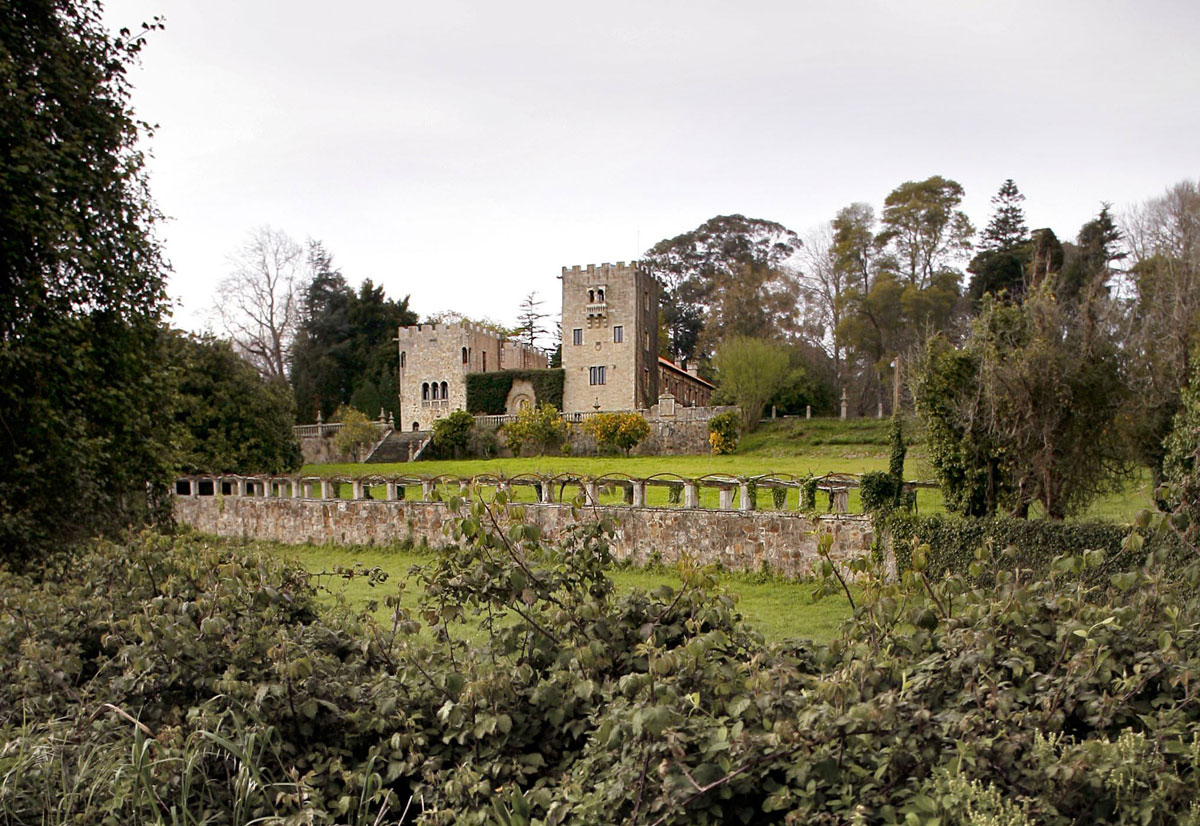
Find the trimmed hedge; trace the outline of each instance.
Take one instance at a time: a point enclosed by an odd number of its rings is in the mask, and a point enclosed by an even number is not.
[[[1015,565],[1036,570],[1047,570],[1054,557],[1066,554],[1078,554],[1084,549],[1102,551],[1106,560],[1100,572],[1106,574],[1140,564],[1145,559],[1145,551],[1134,553],[1122,551],[1122,543],[1129,532],[1129,527],[1105,522],[1063,522],[1006,518],[988,519],[950,516],[942,514],[924,516],[896,513],[885,521],[885,531],[893,549],[898,570],[910,568],[913,539],[929,546],[927,574],[936,579],[950,573],[967,574],[976,550],[990,538],[997,553],[1009,547],[1015,548]]]
[[[474,414],[498,415],[506,412],[505,403],[515,380],[528,380],[532,385],[536,396],[535,405],[550,404],[561,411],[563,403],[564,370],[560,369],[541,369],[537,370],[503,370],[484,373],[470,373],[466,375],[467,410]]]

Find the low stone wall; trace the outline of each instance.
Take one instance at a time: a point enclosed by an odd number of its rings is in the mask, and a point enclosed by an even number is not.
[[[571,506],[558,504],[523,504],[527,522],[538,525],[543,535],[552,541],[565,529],[579,520],[607,516],[617,525],[612,551],[617,558],[645,562],[657,551],[665,561],[673,561],[685,552],[705,565],[718,563],[732,570],[756,570],[764,565],[787,576],[808,577],[820,560],[817,550],[817,532],[834,534],[830,557],[840,563],[868,551],[874,538],[869,520],[859,515],[819,516],[815,523],[805,515],[783,512],[713,510],[685,508],[601,507],[573,512]],[[225,537],[266,539],[288,543],[383,544],[405,540],[437,547],[450,543],[444,530],[453,517],[444,503],[433,501],[399,501],[290,498],[247,496],[175,496],[175,519],[200,531]]]
[[[300,445],[303,462],[307,464],[325,464],[354,462],[353,457],[337,450],[334,441],[334,433],[328,433],[323,435],[311,435],[301,436],[298,440]]]

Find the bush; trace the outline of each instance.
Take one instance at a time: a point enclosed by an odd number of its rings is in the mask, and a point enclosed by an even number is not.
[[[732,453],[736,448],[741,429],[741,418],[736,412],[730,411],[713,417],[709,422],[709,441],[713,453],[718,455]]]
[[[559,409],[563,407],[563,394],[564,372],[561,368],[538,370],[501,370],[484,373],[470,373],[465,376],[467,410],[473,414],[499,415],[506,413],[506,401],[515,380],[527,380],[533,385],[536,405],[548,404]]]
[[[507,446],[515,456],[520,456],[523,449],[528,446],[541,457],[554,444],[562,441],[567,435],[567,426],[558,410],[547,403],[537,408],[525,408],[520,411],[515,421],[506,423],[501,429]]]
[[[900,492],[900,487],[893,476],[888,473],[877,471],[870,471],[862,475],[860,482],[860,488],[862,507],[867,513],[886,513],[894,508]]]
[[[979,548],[989,543],[998,551],[1010,549],[1009,564],[1042,572],[1047,571],[1054,557],[1080,552],[1084,549],[1102,551],[1106,560],[1102,574],[1137,566],[1144,555],[1123,550],[1129,528],[1106,522],[1069,523],[1047,520],[1029,520],[1000,517],[991,519],[960,517],[942,514],[923,516],[895,513],[887,519],[884,529],[894,551],[898,569],[910,568],[913,545],[927,545],[927,574],[934,577],[967,574]]]
[[[365,414],[355,408],[343,405],[335,412],[334,421],[343,423],[343,427],[338,430],[334,436],[334,445],[338,452],[350,456],[352,461],[358,462],[363,460],[363,453],[365,449],[374,444],[380,435],[378,430]]]
[[[463,451],[467,446],[471,430],[475,423],[474,416],[464,410],[456,410],[434,421],[432,440],[440,455],[450,454],[455,458],[460,458]]]
[[[795,641],[770,646],[740,619],[733,596],[719,591],[711,573],[685,561],[675,568],[682,584],[618,594],[608,576],[610,526],[581,525],[559,546],[546,546],[518,511],[450,498],[457,544],[416,571],[422,592],[413,610],[388,595],[388,621],[355,615],[319,594],[319,580],[269,554],[147,535],[125,545],[99,545],[67,567],[37,580],[0,570],[0,735],[3,739],[0,821],[7,823],[160,823],[175,812],[196,812],[213,825],[267,822],[393,823],[411,802],[417,824],[717,823],[1136,823],[1151,826],[1196,822],[1200,775],[1200,614],[1197,563],[1167,578],[1157,561],[1082,589],[1078,572],[1095,568],[1095,553],[1071,554],[1037,577],[1019,577],[985,552],[974,562],[998,571],[986,589],[954,575],[931,579],[922,563],[896,581],[858,560],[855,615],[828,646]],[[340,569],[333,573],[382,585],[381,572]],[[829,565],[818,591],[840,588]]]
[[[583,430],[595,438],[599,448],[610,450],[622,450],[627,457],[631,449],[651,434],[649,424],[640,413],[632,412],[597,413],[583,421]]]

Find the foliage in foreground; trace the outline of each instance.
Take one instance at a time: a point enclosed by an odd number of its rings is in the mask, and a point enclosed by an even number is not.
[[[314,581],[297,569],[239,550],[147,535],[125,546],[99,545],[69,568],[39,581],[0,573],[0,742],[0,817],[11,823],[313,822],[318,823],[983,823],[1200,823],[1193,792],[1200,779],[1200,645],[1196,566],[1165,571],[1158,560],[1089,589],[1079,575],[1100,562],[1093,551],[1059,559],[1038,578],[990,557],[976,560],[996,572],[986,593],[968,577],[924,578],[921,548],[904,583],[887,584],[859,561],[864,584],[854,617],[829,646],[768,645],[741,621],[732,598],[713,592],[706,572],[684,564],[682,588],[614,596],[604,529],[583,527],[561,548],[545,547],[517,513],[475,502],[453,526],[461,548],[424,567],[422,608],[385,624],[318,606]],[[474,615],[486,632],[485,643],[471,647],[458,638],[466,615]],[[820,591],[838,587],[830,566]]]

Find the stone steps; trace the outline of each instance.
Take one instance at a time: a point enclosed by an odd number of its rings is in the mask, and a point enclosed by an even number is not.
[[[409,461],[411,456],[415,455],[431,437],[431,433],[424,431],[393,431],[382,441],[365,461],[367,463],[401,463]]]

